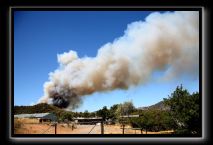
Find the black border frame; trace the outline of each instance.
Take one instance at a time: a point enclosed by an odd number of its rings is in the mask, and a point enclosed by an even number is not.
[[[66,0],[62,0],[59,2],[52,2],[36,0],[33,4],[33,0],[29,2],[28,0],[13,0],[2,4],[0,1],[0,6],[4,9],[0,9],[0,17],[3,22],[1,26],[3,26],[2,32],[0,35],[2,36],[4,43],[0,42],[4,48],[10,48],[10,42],[9,37],[10,33],[9,26],[10,26],[9,21],[9,15],[10,7],[23,6],[29,7],[34,6],[39,6],[37,7],[43,6],[47,7],[49,6],[70,7],[68,6],[75,7],[84,7],[81,9],[85,9],[85,7],[98,7],[102,9],[104,7],[132,6],[156,7],[154,6],[161,7],[172,7],[174,8],[183,7],[185,10],[187,6],[203,8],[205,12],[202,16],[202,23],[204,23],[203,19],[205,18],[205,24],[202,26],[206,28],[201,30],[202,38],[204,44],[199,44],[205,48],[205,52],[201,55],[206,57],[200,58],[199,63],[201,59],[205,65],[208,61],[209,57],[207,56],[207,52],[206,47],[210,47],[206,43],[210,42],[208,37],[203,38],[204,30],[205,30],[205,37],[209,31],[210,21],[207,21],[207,18],[210,18],[210,13],[211,13],[210,9],[206,6],[207,2],[206,1],[194,0],[190,1],[180,0],[175,1],[167,0],[159,0],[155,3],[150,0],[144,0],[142,4],[133,0],[131,3],[124,1],[122,5],[118,2],[113,4],[109,2],[98,2],[90,1],[86,2],[82,5],[81,1],[74,1],[70,4]],[[0,138],[3,138],[0,142],[4,144],[10,143],[14,144],[15,143],[19,144],[20,143],[24,144],[27,143],[39,143],[46,142],[54,144],[57,143],[94,143],[92,144],[101,143],[103,144],[108,143],[124,143],[122,144],[131,143],[156,143],[160,144],[161,143],[165,144],[170,143],[191,143],[195,144],[206,143],[209,141],[209,130],[205,130],[201,133],[205,134],[204,138],[197,139],[195,138],[187,138],[189,139],[180,138],[171,140],[167,140],[167,138],[163,138],[158,140],[150,139],[146,140],[146,138],[142,141],[135,138],[131,139],[127,138],[117,139],[116,138],[96,139],[85,138],[85,140],[79,138],[71,140],[68,140],[64,138],[60,140],[57,138],[52,140],[48,138],[44,137],[44,138],[33,139],[21,137],[18,139],[11,139],[9,135],[8,128],[9,122],[8,124],[9,116],[8,117],[9,110],[8,105],[11,100],[8,99],[10,86],[9,81],[10,81],[9,74],[11,73],[10,68],[10,62],[9,49],[3,49],[1,55],[1,65],[2,63],[5,69],[0,72],[3,73],[3,80],[4,84],[1,88],[3,93],[2,95],[7,97],[2,98],[0,102],[0,113],[4,118],[6,120],[0,119],[1,131]],[[206,72],[207,68],[203,66],[200,66],[201,71],[202,75],[201,74],[202,80],[200,77],[200,83],[203,83],[200,89],[203,91],[202,94],[205,92],[204,97],[209,101],[205,100],[202,104],[206,103],[210,103],[209,98],[205,95],[208,95],[206,83],[209,80],[206,80],[209,72]],[[210,104],[206,104],[202,115],[207,115]],[[207,122],[211,122],[209,117],[208,120],[203,121],[205,129],[209,129],[206,124],[211,125]],[[205,84],[203,80],[203,79],[205,79]],[[2,128],[4,132],[2,134]],[[165,142],[158,142],[163,141]],[[105,4],[105,6],[102,5]]]
[[[199,13],[199,24],[200,22],[199,29],[199,37],[200,41],[199,46],[199,68],[202,68],[202,9],[200,8],[138,8],[123,7],[119,8],[106,8],[108,7],[102,8],[87,8],[89,7],[84,8],[80,7],[81,8],[11,8],[11,51],[12,59],[11,57],[12,63],[11,71],[12,73],[11,79],[12,83],[11,85],[12,91],[11,98],[12,104],[14,104],[14,21],[13,23],[14,17],[14,12],[17,11],[83,11],[133,11],[175,11],[173,10],[180,11],[198,11]],[[15,134],[13,133],[14,123],[14,115],[13,117],[14,112],[13,105],[9,106],[11,110],[11,129],[12,137],[135,137],[185,137],[202,137],[202,133],[200,134],[195,135],[191,135],[185,136],[187,135],[169,134],[170,135],[164,134],[142,134],[144,135],[138,134],[103,134],[105,135],[97,134],[55,134]],[[199,79],[199,91],[201,95],[202,93],[202,79]],[[202,117],[202,106],[201,104],[200,107],[200,114]],[[199,73],[199,78],[202,78],[202,73],[203,72]],[[200,103],[202,104],[202,95],[200,98]],[[201,120],[201,129],[202,127],[202,118]]]

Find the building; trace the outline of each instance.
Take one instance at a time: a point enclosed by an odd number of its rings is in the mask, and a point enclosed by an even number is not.
[[[127,121],[131,118],[136,118],[141,116],[139,115],[122,115],[124,116],[120,116],[120,120],[121,118],[120,123],[125,124],[129,122]]]
[[[119,117],[123,118],[130,118],[141,117],[138,115],[124,115]]]
[[[78,118],[74,118],[74,122],[80,124],[93,124],[100,123],[102,121],[102,117],[95,117],[91,118],[77,117]]]
[[[57,121],[57,118],[54,114],[50,113],[36,113],[34,114],[24,114],[14,115],[14,118],[24,118],[37,119],[40,123],[42,122],[46,122],[50,121],[48,122]]]

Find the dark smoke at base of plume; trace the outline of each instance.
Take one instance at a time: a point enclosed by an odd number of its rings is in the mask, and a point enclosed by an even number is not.
[[[69,104],[69,100],[64,97],[59,95],[60,94],[54,94],[53,101],[53,105],[58,107],[61,108],[67,108],[68,107],[70,103]]]
[[[62,109],[65,109],[72,110],[79,107],[80,104],[81,106],[82,101],[82,97],[78,95],[72,90],[73,91],[69,90],[66,90],[66,94],[65,92],[58,92],[50,93],[50,98],[52,98],[52,101],[51,102],[53,105]]]

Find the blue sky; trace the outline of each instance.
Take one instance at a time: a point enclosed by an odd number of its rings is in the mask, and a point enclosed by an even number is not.
[[[116,38],[122,36],[128,24],[135,21],[142,20],[152,12],[146,11],[131,11],[127,12],[121,11],[101,11],[97,12],[93,11],[88,12],[76,11],[16,11],[14,17],[14,105],[29,105],[37,102],[40,97],[43,96],[43,83],[48,80],[48,74],[58,68],[57,55],[58,54],[73,50],[77,52],[79,57],[89,56],[90,57],[95,57],[99,48],[108,42],[112,42]],[[109,92],[95,93],[89,96],[85,96],[83,103],[76,111],[95,111],[105,106],[109,107],[115,104],[131,100],[136,107],[151,105],[160,101],[172,93],[178,85],[183,84],[183,87],[189,90],[189,92],[194,92],[199,90],[199,82],[198,78],[190,78],[184,76],[167,82],[157,81],[150,81],[145,84],[126,90],[117,90]],[[152,75],[158,76],[162,73],[156,72]]]

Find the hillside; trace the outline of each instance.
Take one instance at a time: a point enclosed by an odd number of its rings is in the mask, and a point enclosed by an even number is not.
[[[144,110],[152,109],[165,110],[169,110],[169,107],[165,106],[163,102],[164,101],[161,101],[157,103],[156,104],[145,107],[140,107],[137,109]]]
[[[37,104],[33,106],[14,106],[14,115],[19,114],[25,114],[42,113],[51,112],[57,114],[64,113],[68,112],[64,110],[59,108],[45,103],[40,103],[42,104]],[[143,110],[154,109],[165,110],[169,110],[169,108],[164,105],[163,102],[164,101],[161,101],[157,103],[156,104],[144,107],[138,107],[138,109]]]
[[[42,104],[37,104],[33,106],[14,106],[14,114],[28,114],[39,113],[54,112],[63,111],[63,110],[54,106],[46,104],[47,103],[40,103]]]
[[[28,114],[41,113],[45,113],[49,112],[55,114],[57,116],[58,120],[58,121],[62,121],[66,119],[71,120],[73,115],[73,112],[67,111],[64,110],[54,106],[46,104],[47,103],[40,103],[42,104],[38,104],[33,106],[15,106],[14,109],[14,115],[19,114]]]

